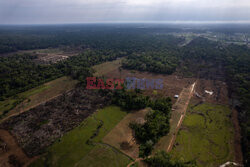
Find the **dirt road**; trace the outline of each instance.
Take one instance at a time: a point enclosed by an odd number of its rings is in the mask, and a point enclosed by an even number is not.
[[[167,150],[165,151],[170,152],[172,148],[179,130],[181,126],[184,119],[189,102],[194,92],[194,87],[195,89],[196,81],[195,83],[188,87],[189,88],[184,88],[179,97],[177,101],[174,106],[178,108],[173,112],[177,112],[181,113],[181,115],[179,119],[178,123],[175,129],[167,149]]]

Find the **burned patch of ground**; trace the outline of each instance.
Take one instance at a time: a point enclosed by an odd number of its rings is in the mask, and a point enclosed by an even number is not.
[[[42,85],[29,90],[21,93],[16,96],[12,97],[0,102],[0,116],[1,118],[0,123],[12,116],[17,115],[18,115],[23,112],[27,111],[45,102],[53,99],[59,96],[64,93],[74,89],[78,82],[77,80],[73,80],[72,78],[68,77],[65,76],[46,83]],[[18,104],[19,100],[23,100],[24,101]],[[4,111],[10,111],[5,114],[4,113],[3,115]]]
[[[106,96],[102,96],[98,91],[88,90],[84,90],[80,88],[77,88],[65,94],[62,95],[57,98],[40,105],[39,106],[17,116],[12,117],[3,123],[2,122],[1,127],[10,131],[12,135],[16,138],[18,143],[23,149],[27,154],[28,156],[32,157],[41,154],[47,146],[51,145],[56,139],[60,137],[64,134],[80,124],[87,117],[98,109],[110,103],[110,98]]]
[[[116,106],[109,106],[99,109],[94,113],[87,118],[78,126],[72,130],[68,132],[61,138],[55,142],[45,150],[48,152],[39,157],[40,158],[31,165],[31,167],[44,166],[50,166],[57,167],[66,166],[73,167],[80,166],[78,167],[87,166],[126,166],[130,161],[130,157],[126,156],[116,149],[111,146],[107,144],[102,142],[103,137],[107,135],[110,131],[112,129],[125,117],[127,113],[120,108]]]

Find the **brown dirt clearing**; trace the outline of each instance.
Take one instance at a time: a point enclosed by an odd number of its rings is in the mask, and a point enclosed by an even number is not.
[[[6,130],[0,129],[0,138],[6,145],[6,149],[2,152],[0,152],[0,166],[3,167],[10,167],[14,166],[9,163],[11,155],[13,158],[13,154],[15,156],[15,160],[17,164],[18,163],[23,166],[27,166],[33,161],[37,158],[36,157],[32,158],[29,158],[18,145],[14,137],[7,131]]]

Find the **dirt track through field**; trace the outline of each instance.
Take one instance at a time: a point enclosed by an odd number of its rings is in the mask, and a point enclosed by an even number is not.
[[[178,100],[177,101],[174,106],[178,106],[178,108],[173,112],[178,112],[182,114],[180,118],[173,134],[170,142],[166,151],[169,152],[170,152],[172,148],[179,130],[184,119],[189,102],[194,92],[194,90],[196,83],[195,83],[190,86],[191,87],[185,88],[183,89]]]

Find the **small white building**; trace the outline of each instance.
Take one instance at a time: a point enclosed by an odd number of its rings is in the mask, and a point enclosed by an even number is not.
[[[175,95],[174,98],[179,98],[179,95]]]

